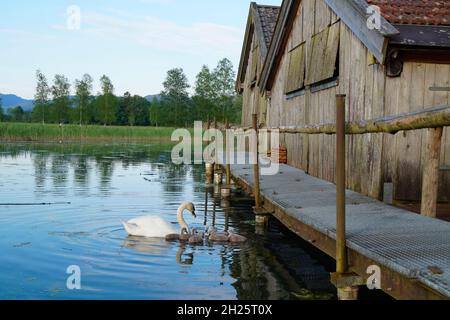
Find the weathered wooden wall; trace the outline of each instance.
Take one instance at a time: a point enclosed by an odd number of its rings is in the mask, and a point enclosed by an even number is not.
[[[252,116],[255,112],[258,114],[259,122],[265,124],[267,105],[267,100],[265,94],[261,94],[259,88],[255,83],[258,79],[264,60],[260,53],[258,36],[255,31],[253,37],[249,57],[244,84],[242,118],[242,126],[247,127],[252,126]]]
[[[449,86],[450,66],[413,63],[405,63],[405,69],[400,78],[389,78],[385,76],[384,66],[377,64],[370,64],[372,60],[367,49],[344,23],[340,22],[339,73],[339,82],[337,86],[313,93],[307,89],[303,95],[287,100],[285,89],[289,65],[289,52],[304,41],[306,50],[305,61],[307,69],[311,59],[310,53],[312,38],[338,20],[337,16],[329,8],[323,0],[303,0],[301,5],[273,87],[267,113],[267,123],[269,127],[326,123],[335,121],[335,97],[337,93],[347,95],[347,120],[353,121],[400,113],[439,104],[449,103],[450,94],[446,92],[430,92],[429,86]],[[347,141],[347,187],[375,198],[381,198],[384,182],[394,182],[397,199],[420,200],[421,186],[421,159],[424,155],[423,134],[419,132],[402,133],[393,136],[384,134],[372,134],[357,136],[348,136]],[[289,134],[282,136],[282,142],[288,147],[288,163],[322,179],[334,181],[335,173],[335,147],[334,136],[316,135]],[[443,142],[442,169],[440,187],[440,200],[450,200],[450,130],[446,129],[445,137]]]
[[[387,78],[386,87],[385,114],[388,115],[423,109],[430,106],[450,103],[450,92],[442,92],[428,90],[432,86],[449,87],[450,73],[450,66],[441,64],[409,63],[405,63],[402,75],[398,78]],[[394,136],[386,135],[384,139],[384,167],[385,181],[394,181],[396,198],[402,200],[415,200],[420,199],[422,176],[422,171],[426,145],[425,144],[426,130],[412,132],[401,132]],[[440,199],[450,201],[450,129],[445,127],[442,149],[440,183]]]

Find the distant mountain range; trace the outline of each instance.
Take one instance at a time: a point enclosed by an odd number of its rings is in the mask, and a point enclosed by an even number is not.
[[[34,105],[34,100],[25,99],[16,95],[12,94],[2,94],[0,93],[1,104],[3,108],[5,111],[12,108],[20,106],[26,111],[30,111],[33,109]],[[151,95],[145,96],[145,99],[150,102],[151,102],[155,99],[160,102],[161,98],[161,97],[160,93],[155,95]]]
[[[157,95],[149,95],[145,97],[146,100],[150,102],[153,102],[154,99],[157,99],[155,100],[160,101],[161,99],[161,95],[159,94],[155,94]]]
[[[34,100],[31,100],[25,99],[13,94],[2,94],[0,93],[1,104],[4,110],[8,110],[8,109],[20,106],[26,111],[29,111],[33,109],[34,104]]]

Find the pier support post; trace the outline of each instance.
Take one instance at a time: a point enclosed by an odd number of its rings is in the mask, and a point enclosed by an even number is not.
[[[231,149],[230,151],[231,146],[229,142],[230,142],[228,138],[228,131],[230,128],[229,120],[227,118],[226,123],[226,127],[225,136],[227,137],[226,140],[226,182],[227,186],[230,186],[231,184]]]
[[[261,208],[260,190],[260,180],[259,159],[259,151],[258,130],[258,118],[257,114],[253,114],[252,116],[253,124],[253,129],[255,132],[256,136],[255,141],[256,145],[254,149],[255,155],[255,163],[253,167],[254,185],[255,208],[255,210],[257,210]]]
[[[207,181],[207,183],[212,183],[212,182],[214,175],[215,164],[213,163],[206,163],[205,166]],[[211,126],[211,123],[209,119],[209,114],[208,116],[207,125],[206,130],[209,131]],[[207,139],[210,140],[210,137],[208,132],[208,136]]]
[[[332,275],[332,280],[337,288],[338,300],[357,300],[359,288],[355,284],[361,284],[361,278],[356,275],[348,273],[347,251],[346,242],[346,176],[345,167],[346,161],[345,157],[346,145],[346,116],[345,105],[346,95],[337,95],[336,98],[336,273]]]
[[[426,159],[423,171],[422,197],[421,206],[421,215],[436,218],[437,216],[437,210],[439,178],[439,172],[441,148],[441,144],[443,132],[443,127],[429,129],[427,130]]]
[[[346,287],[344,288],[338,288],[338,299],[344,301],[354,300],[358,300],[359,287]]]
[[[339,274],[344,274],[347,272],[346,223],[346,196],[345,192],[346,184],[345,161],[345,147],[346,149],[345,140],[346,136],[345,119],[345,95],[337,95],[336,98],[336,164],[336,243],[336,272]]]

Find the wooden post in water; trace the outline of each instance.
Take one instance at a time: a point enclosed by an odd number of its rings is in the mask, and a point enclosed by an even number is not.
[[[258,118],[257,114],[253,114],[253,119],[252,117],[253,123],[253,129],[255,132],[256,136],[255,141],[256,145],[254,149],[256,153],[256,160],[253,168],[254,182],[254,189],[255,205],[255,209],[257,210],[261,208],[260,191],[260,180],[259,159],[259,154],[258,127]]]
[[[443,127],[428,129],[427,132],[426,159],[423,171],[422,197],[421,208],[421,215],[436,218],[437,216],[438,188],[439,172],[441,148],[443,131]]]
[[[229,143],[228,138],[226,138],[226,183],[228,187],[231,185],[231,149],[230,151],[231,145],[230,146]],[[227,118],[226,122],[226,126],[225,137],[227,137],[228,131],[230,128],[229,120]]]
[[[206,163],[205,166],[206,171],[207,183],[212,183],[215,171],[214,169],[215,165],[214,163]],[[210,140],[209,132],[208,131],[210,130],[211,124],[209,117],[209,115],[208,114],[207,127],[206,129],[208,133],[207,139]]]

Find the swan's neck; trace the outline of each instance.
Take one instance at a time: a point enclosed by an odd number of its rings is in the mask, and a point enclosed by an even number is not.
[[[179,207],[177,215],[177,219],[179,224],[181,228],[181,230],[185,229],[190,235],[190,230],[188,225],[184,219],[183,214],[183,213],[187,206],[183,205]]]

